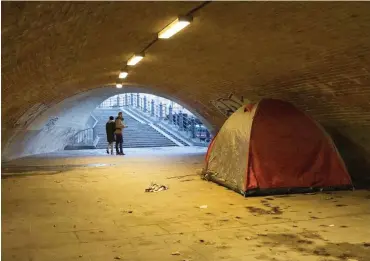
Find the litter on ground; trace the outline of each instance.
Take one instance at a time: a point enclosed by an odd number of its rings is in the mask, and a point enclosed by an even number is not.
[[[145,188],[145,192],[156,192],[163,191],[168,189],[168,187],[164,185],[160,185],[155,183],[151,183],[151,184],[146,190]]]

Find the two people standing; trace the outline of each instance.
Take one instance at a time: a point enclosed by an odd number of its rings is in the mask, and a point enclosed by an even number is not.
[[[122,133],[123,135],[123,129],[127,127],[124,123],[123,119],[122,112],[119,112],[117,117],[114,122],[114,117],[110,116],[109,120],[106,124],[106,132],[108,144],[107,150],[107,154],[109,154],[109,148],[110,150],[111,155],[113,155],[113,143],[115,140],[116,144],[115,148],[116,150],[116,154],[119,155],[125,155],[123,152],[123,138]]]

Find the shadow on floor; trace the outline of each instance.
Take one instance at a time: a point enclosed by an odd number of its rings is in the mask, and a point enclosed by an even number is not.
[[[370,161],[369,163],[370,156],[368,152],[363,148],[341,133],[337,130],[333,128],[327,128],[327,130],[331,136],[337,148],[343,159],[352,178],[354,185],[356,189],[370,189]]]

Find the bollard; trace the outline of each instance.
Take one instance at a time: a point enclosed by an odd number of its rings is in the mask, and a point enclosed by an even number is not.
[[[133,93],[131,93],[130,96],[130,105],[133,106],[134,104],[134,100]]]
[[[136,104],[137,102],[136,107],[139,108],[140,106],[140,95],[141,94],[137,93],[137,100]]]
[[[151,116],[154,116],[154,101],[152,98],[151,103]]]
[[[183,125],[184,131],[188,131],[189,123],[188,115],[185,113],[183,113],[183,120],[184,124]]]
[[[163,106],[162,102],[160,102],[159,107],[159,119],[162,120],[163,118]]]
[[[128,106],[128,95],[129,94],[125,93],[125,106]]]
[[[193,139],[196,138],[195,129],[195,119],[193,118],[191,118],[191,136]]]
[[[143,111],[146,112],[147,112],[147,100],[146,96],[144,96],[143,101]]]
[[[182,130],[183,132],[184,128],[183,113],[181,111],[179,114],[179,128],[181,132]]]
[[[169,107],[169,123],[172,124],[173,122],[173,118],[172,109],[173,111],[171,104]]]

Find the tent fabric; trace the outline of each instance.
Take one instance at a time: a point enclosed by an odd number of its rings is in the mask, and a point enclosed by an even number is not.
[[[232,114],[232,117],[229,117],[221,129],[217,134],[214,140],[209,154],[208,155],[207,168],[216,178],[229,184],[233,188],[241,191],[245,191],[245,173],[248,162],[249,146],[240,146],[240,144],[247,144],[249,139],[253,114],[254,116],[255,109],[248,113],[244,113],[244,108],[242,107]]]
[[[315,121],[289,103],[280,100],[264,99],[254,106],[243,106],[229,117],[212,142],[207,153],[206,162],[206,171],[211,173],[213,177],[231,188],[244,194],[248,191],[259,190],[291,190],[295,188],[313,188],[340,187],[351,185],[351,180],[345,166],[332,141]]]

